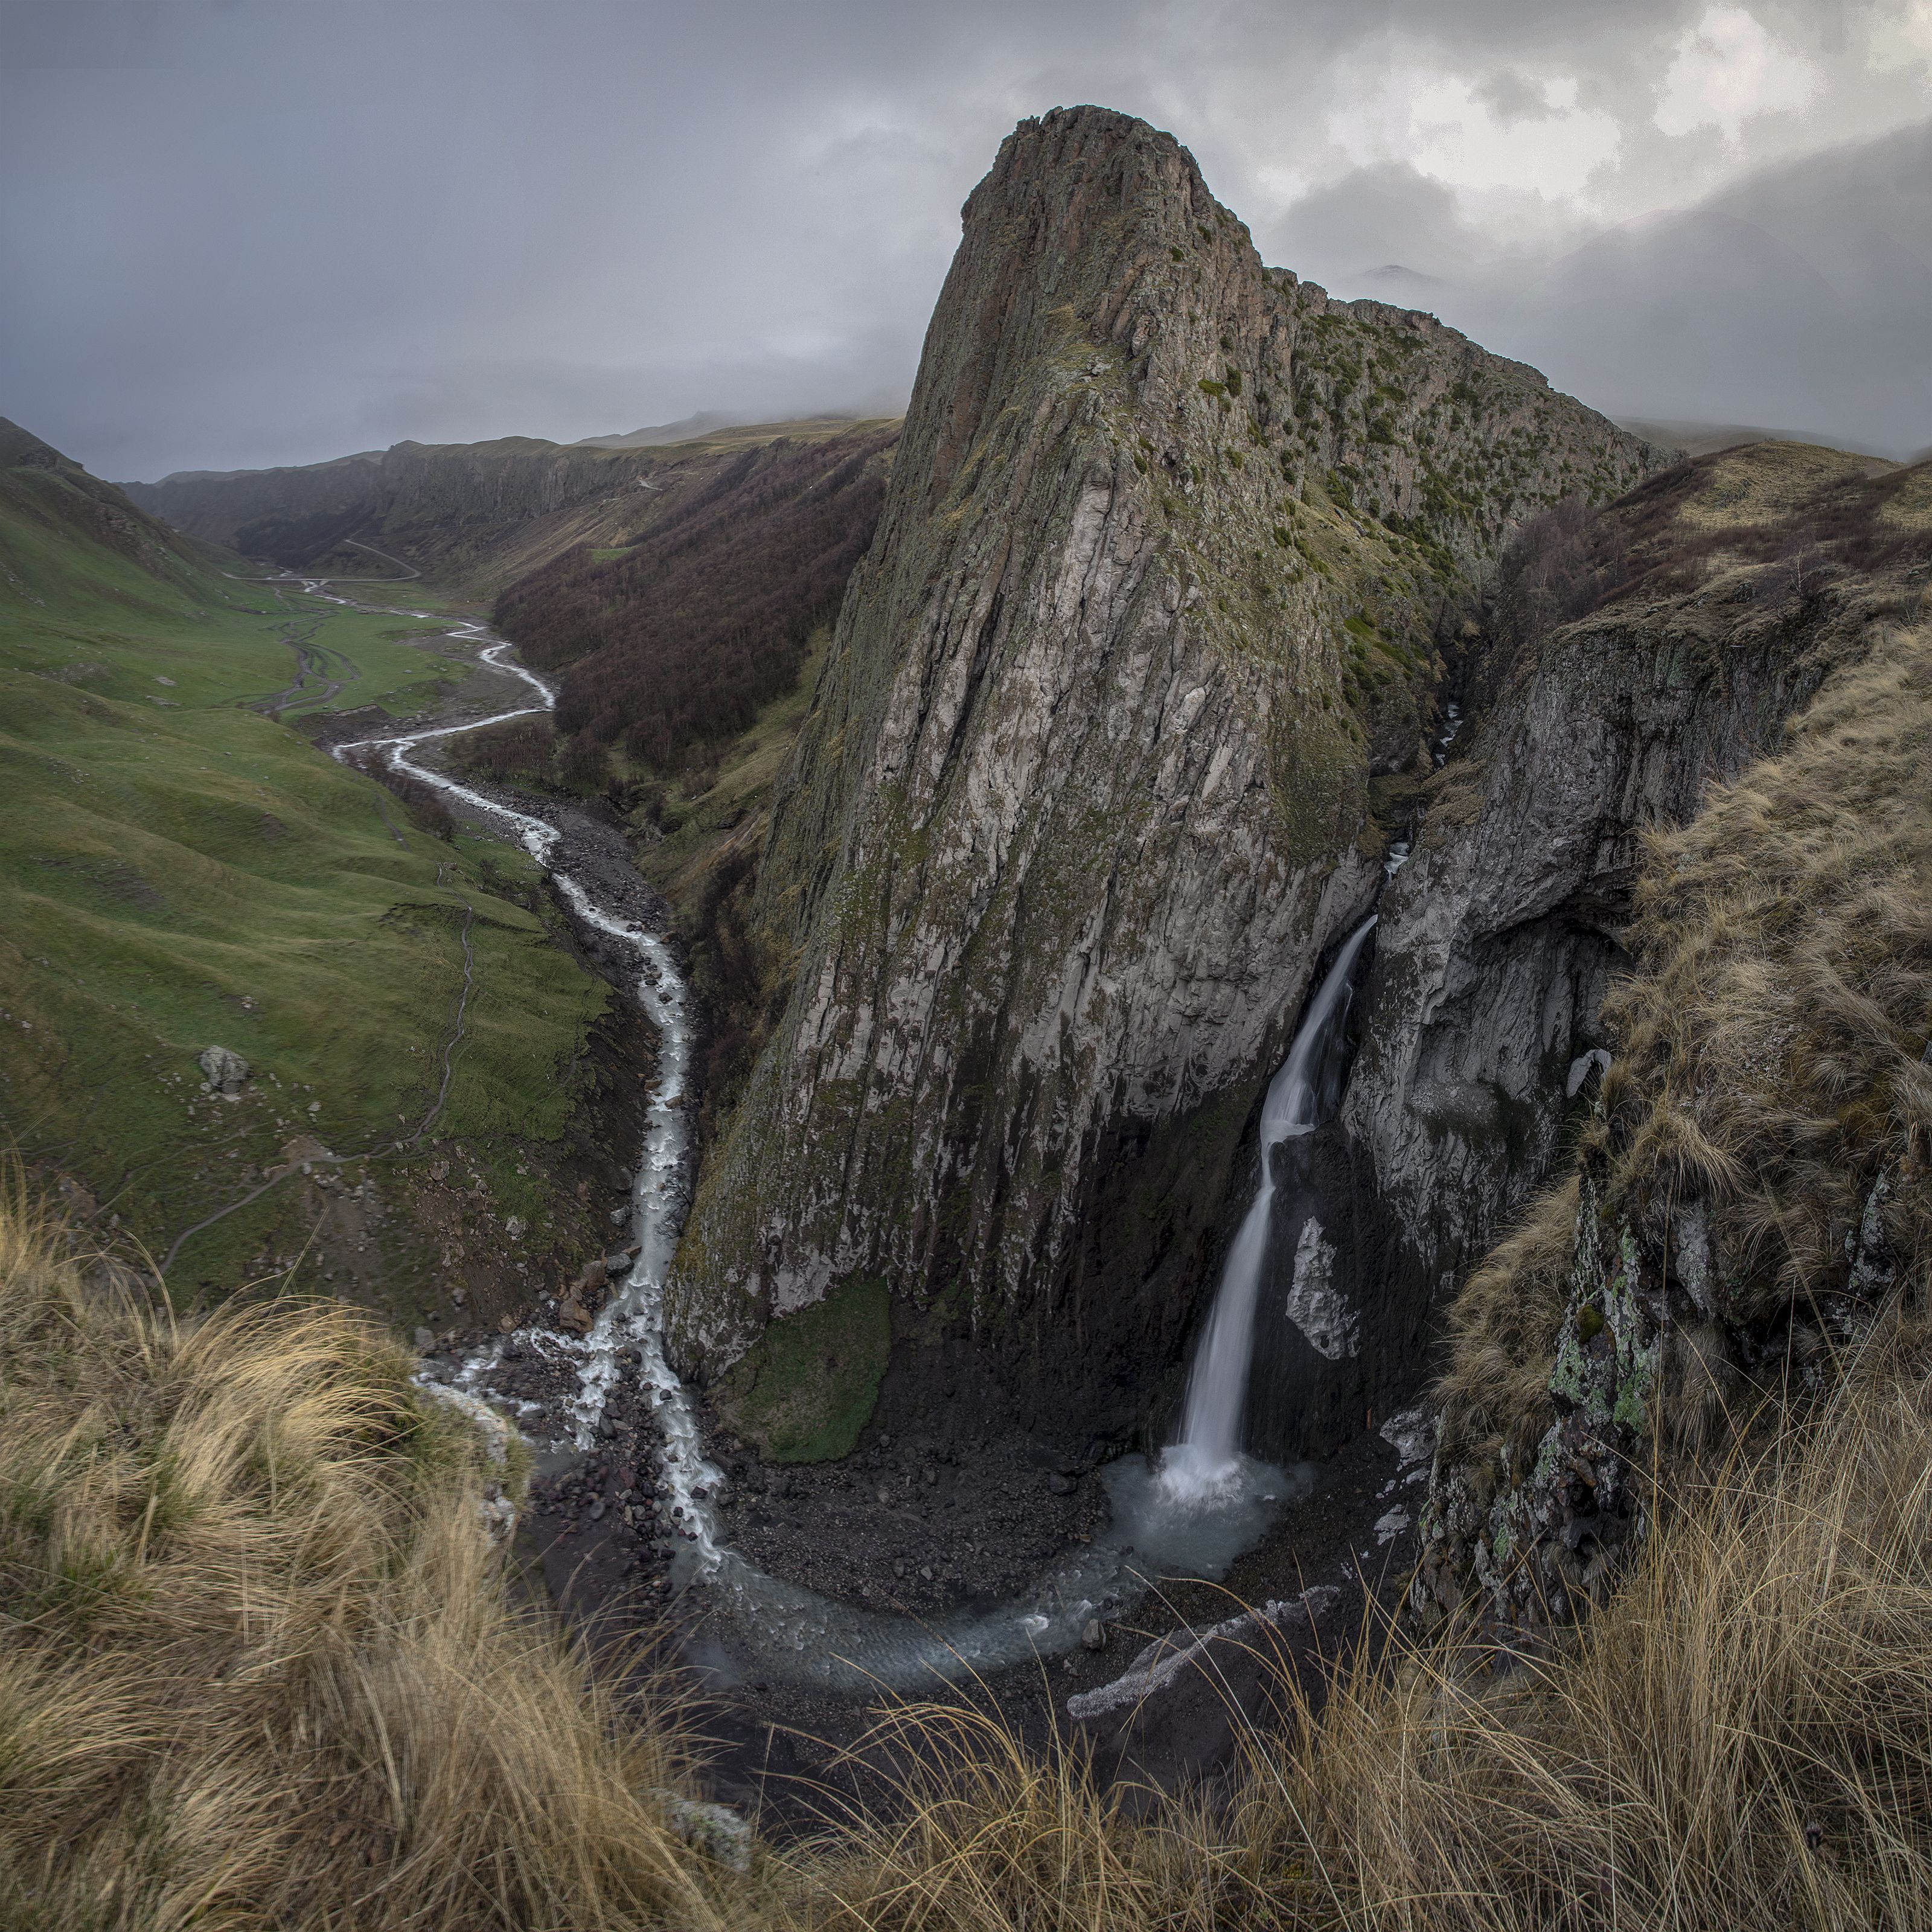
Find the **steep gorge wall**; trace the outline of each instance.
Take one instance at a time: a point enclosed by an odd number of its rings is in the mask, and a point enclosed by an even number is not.
[[[1456,755],[1428,788],[1412,855],[1383,894],[1372,969],[1362,991],[1361,1041],[1338,1120],[1324,1136],[1315,1218],[1334,1256],[1320,1283],[1348,1312],[1360,1348],[1322,1360],[1280,1322],[1264,1364],[1277,1454],[1318,1444],[1339,1417],[1380,1412],[1411,1395],[1442,1304],[1556,1169],[1565,1131],[1588,1109],[1606,1045],[1600,1012],[1614,975],[1627,965],[1621,941],[1647,836],[1688,821],[1711,784],[1729,780],[1775,741],[1786,718],[1814,694],[1832,658],[1790,610],[1640,595],[1559,633],[1457,742]],[[1279,1274],[1296,1280],[1292,1249]]]
[[[1066,1426],[1120,1426],[1178,1354],[1208,1274],[1232,1165],[1318,956],[1378,884],[1384,838],[1368,810],[1370,776],[1413,765],[1433,712],[1438,617],[1517,521],[1564,494],[1615,495],[1660,462],[1660,454],[1424,315],[1340,302],[1261,262],[1178,143],[1126,116],[1082,108],[1022,124],[965,207],[962,243],[934,314],[877,539],[853,580],[814,705],[778,790],[757,908],[770,944],[796,964],[790,1002],[703,1178],[672,1287],[674,1345],[700,1372],[731,1371],[766,1326],[851,1282],[882,1280],[892,1292],[901,1376],[964,1345],[1001,1365],[998,1386]],[[724,1391],[740,1402],[766,1371],[755,1349]]]
[[[1416,1607],[1435,1618],[1474,1590],[1504,1622],[1564,1621],[1604,1595],[1664,1490],[1735,1450],[1734,1431],[1826,1384],[1896,1288],[1922,1292],[1931,1249],[1932,943],[1925,916],[1932,850],[1928,744],[1932,744],[1932,465],[1904,471],[1825,450],[1767,444],[1702,460],[1611,514],[1651,526],[1634,592],[1552,638],[1476,749],[1480,804],[1449,812],[1396,883],[1369,1036],[1343,1114],[1392,1222],[1384,1280],[1475,1262],[1535,1188],[1568,1168],[1574,1184],[1544,1198],[1460,1294],[1453,1309]],[[1572,1084],[1571,1057],[1588,1049],[1609,1067]]]

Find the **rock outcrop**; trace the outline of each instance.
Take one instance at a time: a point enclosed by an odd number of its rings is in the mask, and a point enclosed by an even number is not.
[[[1373,898],[1385,841],[1369,812],[1370,776],[1414,764],[1433,712],[1438,617],[1517,522],[1564,495],[1613,496],[1661,463],[1662,454],[1422,314],[1339,302],[1261,261],[1178,143],[1133,119],[1089,107],[1022,123],[964,208],[963,239],[934,317],[877,539],[852,581],[814,706],[778,788],[756,908],[769,943],[796,965],[790,1004],[704,1174],[672,1288],[673,1344],[689,1368],[723,1375],[780,1318],[861,1276],[890,1285],[898,1344],[886,1387],[933,1367],[947,1388],[1078,1428],[1121,1426],[1176,1360],[1210,1268],[1244,1132],[1323,950]]]
[[[1925,805],[1932,657],[1923,586],[1932,548],[1932,472],[1870,476],[1861,458],[1769,445],[1702,460],[1606,516],[1634,531],[1626,595],[1548,638],[1520,683],[1502,694],[1388,896],[1366,1036],[1342,1116],[1385,1229],[1372,1262],[1386,1304],[1370,1324],[1387,1338],[1483,1252],[1579,1141],[1570,1185],[1545,1197],[1456,1301],[1415,1606],[1432,1617],[1474,1592],[1505,1623],[1566,1618],[1604,1594],[1654,1503],[1654,1485],[1731,1446],[1730,1430],[1823,1378],[1900,1281],[1932,1256],[1925,905],[1932,821]]]

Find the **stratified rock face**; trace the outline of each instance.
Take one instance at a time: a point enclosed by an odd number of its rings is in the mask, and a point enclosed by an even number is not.
[[[1412,856],[1384,894],[1362,1040],[1340,1120],[1381,1231],[1370,1250],[1382,1330],[1416,1326],[1432,1299],[1454,1283],[1552,1172],[1563,1121],[1606,1046],[1598,1023],[1647,832],[1688,821],[1710,784],[1729,779],[1773,742],[1785,718],[1815,692],[1826,662],[1808,639],[1752,608],[1676,598],[1624,602],[1554,638],[1530,678],[1504,695],[1442,778]]]
[[[1132,1406],[1176,1356],[1206,1271],[1241,1133],[1322,950],[1373,898],[1382,845],[1366,817],[1367,778],[1416,757],[1438,668],[1432,628],[1446,587],[1481,562],[1513,518],[1569,490],[1614,494],[1657,463],[1658,453],[1424,316],[1328,298],[1260,260],[1174,140],[1124,116],[1084,108],[1022,124],[964,208],[964,236],[934,317],[878,535],[848,596],[825,674],[779,793],[758,891],[765,928],[798,958],[791,1001],[702,1182],[673,1284],[673,1340],[688,1364],[716,1373],[735,1360],[766,1324],[854,1275],[884,1276],[928,1340],[969,1332],[1098,1422]]]

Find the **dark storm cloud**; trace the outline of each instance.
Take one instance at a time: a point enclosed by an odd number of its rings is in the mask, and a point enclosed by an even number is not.
[[[110,476],[309,459],[399,440],[598,434],[713,407],[758,416],[902,400],[967,194],[1015,118],[1066,100],[1101,100],[1174,129],[1272,256],[1338,287],[1426,305],[1612,406],[1788,423],[1890,443],[1932,440],[1925,404],[1880,394],[1910,384],[1922,298],[1923,194],[1897,177],[1919,151],[1876,147],[1778,172],[1783,160],[1923,112],[1924,0],[1864,10],[1639,0],[1550,7],[1529,0],[1200,4],[660,4],[609,0],[0,0],[0,407]],[[1658,218],[1690,208],[1765,237],[1725,249]],[[1437,280],[1398,288],[1364,278],[1394,263]]]
[[[1691,206],[1618,224],[1552,256],[1498,248],[1466,224],[1443,185],[1397,164],[1364,168],[1297,204],[1270,239],[1340,292],[1427,308],[1497,351],[1534,363],[1556,382],[1616,414],[1774,428],[1905,454],[1932,442],[1932,123],[1760,172]]]

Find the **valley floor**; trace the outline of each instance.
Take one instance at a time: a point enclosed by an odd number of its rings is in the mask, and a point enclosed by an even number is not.
[[[350,609],[282,584],[177,560],[170,583],[70,533],[55,543],[10,496],[0,502],[0,549],[10,572],[0,615],[0,766],[7,780],[0,816],[0,1124],[12,1151],[65,1180],[75,1214],[152,1255],[182,1297],[284,1274],[362,1299],[408,1325],[495,1318],[551,1268],[596,1249],[588,1195],[610,1184],[598,1123],[627,1135],[622,1099],[644,1043],[628,1012],[576,958],[527,860],[346,771],[316,748],[344,707],[377,718],[420,708],[470,678],[470,656],[434,593],[406,583],[402,614]],[[220,1092],[198,1062],[213,1047],[238,1055],[246,1072]],[[4,480],[28,491],[38,472],[12,470]]]

